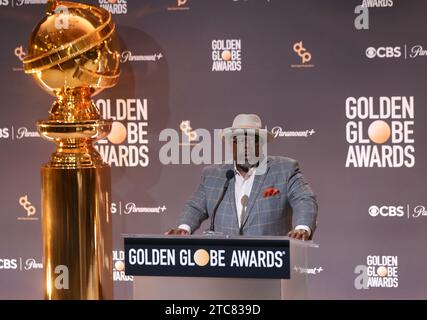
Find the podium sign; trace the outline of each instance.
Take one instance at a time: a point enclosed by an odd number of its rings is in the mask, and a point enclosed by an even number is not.
[[[288,239],[266,238],[262,239],[258,238],[226,237],[196,237],[170,236],[166,237],[152,236],[142,237],[124,237],[125,251],[125,275],[144,276],[199,277],[245,278],[290,279],[290,250]]]

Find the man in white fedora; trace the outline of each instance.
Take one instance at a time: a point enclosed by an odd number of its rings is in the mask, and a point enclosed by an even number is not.
[[[305,240],[311,239],[316,228],[317,204],[315,195],[301,174],[297,161],[286,157],[274,156],[268,156],[262,152],[266,144],[273,140],[273,134],[262,128],[261,119],[256,114],[240,114],[235,117],[232,127],[221,130],[223,137],[232,139],[233,151],[233,163],[207,166],[203,171],[201,182],[195,193],[186,203],[178,223],[178,228],[169,230],[166,234],[179,234],[184,235],[194,233],[200,226],[203,221],[210,218],[210,231],[226,235],[286,235],[290,237]]]

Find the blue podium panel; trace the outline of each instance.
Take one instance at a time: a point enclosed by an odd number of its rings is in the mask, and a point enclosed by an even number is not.
[[[183,237],[179,236],[159,237],[149,237],[125,237],[125,271],[127,275],[142,276],[172,276],[195,277],[222,277],[288,279],[290,275],[289,260],[289,239],[271,239],[231,237]]]

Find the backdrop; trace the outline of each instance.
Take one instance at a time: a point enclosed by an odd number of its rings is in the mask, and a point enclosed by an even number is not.
[[[237,113],[257,113],[277,138],[268,147],[268,154],[286,156],[299,160],[302,171],[318,197],[319,206],[318,227],[313,240],[321,246],[309,254],[309,268],[293,267],[310,275],[309,297],[319,299],[427,298],[427,275],[423,269],[426,263],[427,220],[426,203],[427,153],[426,148],[427,92],[424,79],[427,63],[426,16],[427,2],[414,0],[396,1],[373,1],[351,0],[100,0],[86,3],[104,6],[112,12],[122,47],[122,73],[117,86],[93,98],[105,117],[115,119],[113,135],[96,146],[112,167],[112,214],[114,234],[114,263],[115,299],[132,299],[132,278],[123,275],[123,233],[162,233],[174,226],[186,200],[192,195],[200,180],[201,170],[209,161],[200,164],[195,157],[180,158],[178,163],[162,163],[160,154],[171,146],[183,154],[201,141],[197,129],[207,129],[213,142],[215,138],[214,130],[230,126]],[[0,196],[0,299],[42,299],[42,250],[40,196],[40,166],[48,160],[55,146],[37,136],[35,121],[47,118],[53,98],[43,91],[21,70],[31,30],[44,15],[46,1],[0,0],[0,98],[0,176],[2,182]],[[168,128],[176,131],[178,139],[158,139],[161,131]],[[208,160],[214,161],[213,151]]]

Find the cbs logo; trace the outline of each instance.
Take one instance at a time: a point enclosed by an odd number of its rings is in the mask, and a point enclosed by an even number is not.
[[[9,138],[10,134],[9,133],[9,129],[7,128],[0,128],[0,138]]]
[[[369,215],[373,217],[380,215],[384,217],[394,217],[394,216],[398,217],[402,217],[404,214],[404,207],[402,206],[383,206],[379,207],[374,205],[369,207]]]
[[[17,269],[17,260],[15,259],[0,259],[0,269]]]
[[[395,47],[380,47],[378,48],[370,47],[366,49],[366,56],[371,59],[376,57],[379,58],[397,58],[401,57],[401,48],[397,46]]]

